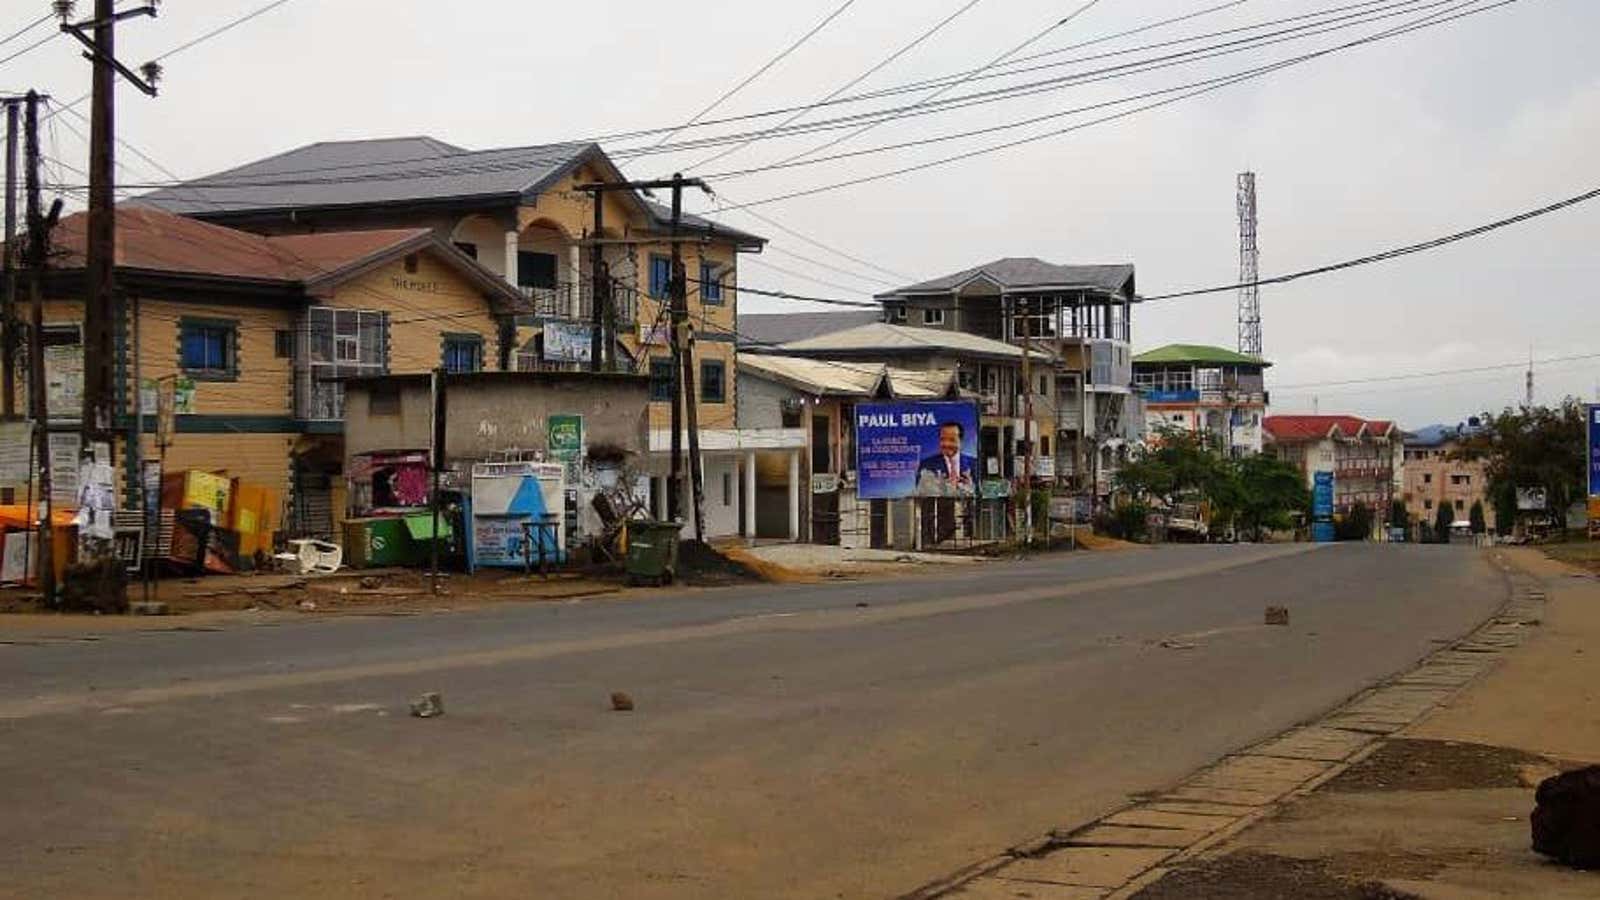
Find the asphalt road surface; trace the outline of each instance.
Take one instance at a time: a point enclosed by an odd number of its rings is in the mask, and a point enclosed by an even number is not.
[[[1078,825],[1236,749],[1313,716],[1470,629],[1505,599],[1504,582],[1475,550],[1426,546],[1194,546],[1043,557],[885,581],[684,591],[638,600],[516,605],[408,618],[362,617],[214,631],[115,634],[91,641],[0,646],[0,897],[217,897],[888,898],[1055,826]],[[424,690],[442,691],[446,716],[412,719],[406,703]],[[1265,604],[1289,607],[1289,628],[1262,625]],[[632,693],[635,712],[610,711],[612,690]]]

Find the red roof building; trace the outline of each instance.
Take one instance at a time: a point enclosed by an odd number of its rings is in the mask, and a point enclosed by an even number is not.
[[[1316,472],[1332,472],[1334,477],[1334,504],[1336,513],[1343,514],[1359,502],[1373,511],[1375,521],[1381,524],[1387,520],[1402,465],[1402,434],[1393,421],[1367,419],[1350,415],[1272,415],[1262,420],[1266,440],[1264,452],[1295,465],[1305,475],[1307,487],[1314,485]]]

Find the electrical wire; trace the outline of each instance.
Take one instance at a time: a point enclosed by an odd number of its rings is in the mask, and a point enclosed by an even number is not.
[[[701,119],[738,93],[798,49],[853,5],[857,0],[846,0],[821,21],[752,73],[692,116],[681,125],[663,133],[651,146],[659,146],[686,128],[694,126]]]
[[[782,128],[800,119],[819,106],[837,97],[892,63],[936,34],[969,10],[982,0],[968,0],[962,6],[894,51],[888,56],[817,101],[795,112],[777,127]],[[682,171],[692,171],[726,157],[748,146],[753,141],[746,141],[685,167]]]
[[[0,46],[7,44],[53,18],[53,12],[47,12],[47,13],[4,38],[0,38]]]

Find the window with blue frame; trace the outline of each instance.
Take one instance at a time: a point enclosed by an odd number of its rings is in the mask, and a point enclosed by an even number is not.
[[[184,317],[179,323],[180,367],[186,375],[202,379],[235,379],[238,373],[237,346],[238,322],[231,320],[201,319]]]
[[[651,357],[650,362],[650,374],[651,400],[659,402],[671,402],[674,394],[674,367],[670,357]]]
[[[700,374],[701,382],[700,389],[701,401],[705,403],[722,403],[726,402],[725,367],[723,362],[719,360],[705,360],[701,362]]]
[[[671,259],[667,256],[652,254],[649,261],[649,295],[655,299],[667,299],[671,277]]]
[[[481,371],[483,364],[483,338],[479,335],[452,335],[448,334],[443,337],[442,354],[442,364],[447,373],[461,373]]]
[[[700,266],[699,285],[698,285],[702,301],[707,304],[721,304],[723,300],[722,284],[715,265],[708,262],[702,262]]]

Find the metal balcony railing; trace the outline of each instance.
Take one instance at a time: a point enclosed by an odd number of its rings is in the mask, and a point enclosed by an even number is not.
[[[524,312],[535,316],[592,323],[594,311],[594,294],[590,281],[560,282],[550,286],[518,286],[528,305]],[[617,324],[628,325],[636,323],[638,314],[638,290],[625,286],[614,286],[611,291],[612,310]]]

